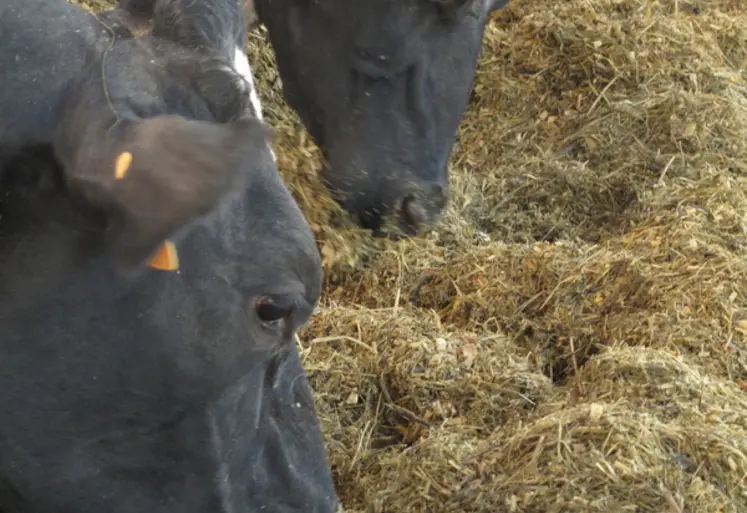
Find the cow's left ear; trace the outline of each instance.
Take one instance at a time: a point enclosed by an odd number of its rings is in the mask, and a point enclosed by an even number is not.
[[[75,195],[103,212],[108,220],[107,236],[112,257],[116,264],[129,268],[137,267],[145,261],[160,269],[173,269],[176,264],[175,248],[168,241],[192,220],[213,210],[225,195],[233,191],[240,194],[248,185],[253,172],[264,168],[272,160],[269,145],[272,130],[261,121],[250,118],[223,124],[188,119],[173,115],[163,115],[151,118],[123,120],[104,135],[93,131],[61,130],[55,145],[55,152],[63,167],[68,187]]]
[[[147,259],[150,266],[162,269],[173,269],[172,261],[176,261],[175,248],[167,241],[190,221],[213,210],[225,194],[232,192],[239,193],[247,187],[252,172],[266,165],[270,158],[269,143],[271,129],[261,121],[249,118],[223,124],[188,119],[173,115],[163,116],[130,122],[129,126],[109,139],[111,154],[109,171],[113,179],[100,189],[106,196],[98,199],[108,202],[111,226],[109,239],[114,261],[125,267],[135,267]],[[168,263],[152,265],[159,259]],[[105,171],[105,165],[96,170]]]

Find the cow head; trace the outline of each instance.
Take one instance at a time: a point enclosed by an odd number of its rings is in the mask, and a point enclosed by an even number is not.
[[[277,172],[268,142],[268,128],[252,114],[252,85],[220,43],[235,37],[225,8],[208,17],[202,13],[175,18],[177,25],[153,25],[163,37],[117,38],[90,49],[90,60],[62,90],[53,116],[57,125],[52,144],[18,155],[0,184],[0,347],[0,455],[0,511],[235,512],[332,513],[337,502],[312,397],[295,344],[295,333],[308,319],[321,292],[322,272],[313,233]],[[140,264],[167,239],[182,261],[178,273],[167,260],[156,272]],[[11,22],[11,33],[32,34],[53,47],[57,41],[38,29],[33,15]],[[10,0],[12,12],[34,12],[50,3],[45,0]],[[86,32],[86,23],[70,23],[54,17],[56,33]],[[108,248],[119,263],[135,271],[120,274],[105,257]],[[215,44],[214,51],[193,47],[194,33]],[[9,61],[19,74],[35,62]],[[218,8],[219,0],[205,0],[200,5]]]
[[[384,215],[396,214],[400,230],[411,234],[435,222],[445,208],[449,194],[447,165],[455,135],[469,97],[486,21],[490,12],[507,4],[509,0],[255,0],[258,17],[266,26],[277,60],[286,100],[298,113],[311,135],[322,149],[328,162],[322,177],[348,211],[356,215],[364,228],[379,229]]]

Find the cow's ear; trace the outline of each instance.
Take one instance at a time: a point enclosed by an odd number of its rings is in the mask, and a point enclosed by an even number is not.
[[[270,155],[267,142],[269,128],[258,120],[249,119],[227,124],[220,124],[187,120],[173,115],[141,121],[135,128],[132,139],[122,143],[117,159],[125,152],[132,155],[129,171],[113,183],[112,196],[116,203],[113,229],[111,233],[111,247],[115,261],[124,266],[136,266],[158,251],[167,239],[171,238],[192,220],[213,210],[223,198],[231,192],[240,193],[248,186],[250,171],[266,165]],[[115,160],[114,174],[118,171]]]
[[[249,119],[223,124],[192,120],[170,115],[125,123],[110,132],[103,141],[87,141],[72,163],[64,167],[71,187],[78,187],[89,202],[102,208],[109,222],[107,233],[112,256],[117,264],[127,268],[139,266],[166,249],[166,256],[175,248],[168,244],[189,222],[213,210],[224,197],[233,191],[240,193],[248,184],[252,171],[267,165],[272,159],[268,143],[270,129],[261,121]]]

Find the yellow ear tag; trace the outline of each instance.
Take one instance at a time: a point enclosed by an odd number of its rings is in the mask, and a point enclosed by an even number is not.
[[[178,256],[175,245],[169,241],[165,241],[158,249],[154,255],[147,261],[147,265],[152,268],[165,271],[174,271],[179,269],[179,263]]]
[[[122,180],[126,175],[131,165],[133,158],[131,153],[125,151],[119,155],[116,159],[115,164],[115,180]]]

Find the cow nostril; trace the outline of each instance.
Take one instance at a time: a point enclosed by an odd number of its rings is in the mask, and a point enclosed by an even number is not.
[[[258,317],[263,323],[274,324],[290,316],[293,309],[293,304],[286,301],[280,301],[268,296],[263,296],[255,302],[255,309]]]
[[[442,213],[446,206],[448,199],[448,191],[441,185],[437,184],[433,184],[425,191],[409,194],[402,199],[400,206],[400,228],[412,234],[417,233],[421,228],[435,223]]]
[[[367,230],[371,230],[375,232],[381,228],[382,222],[382,215],[378,209],[367,209],[358,212],[358,218],[360,226]]]
[[[424,193],[424,195],[427,199],[427,201],[431,207],[431,210],[441,212],[446,206],[449,195],[447,187],[437,183],[429,186]]]
[[[403,199],[401,205],[401,213],[402,228],[406,228],[408,232],[413,233],[417,232],[421,225],[427,220],[428,214],[421,201],[414,195],[410,194]]]
[[[434,184],[432,187],[431,197],[432,195],[434,202],[439,203],[441,209],[446,205],[445,204],[448,199],[448,194],[447,189],[443,186],[439,184]]]

